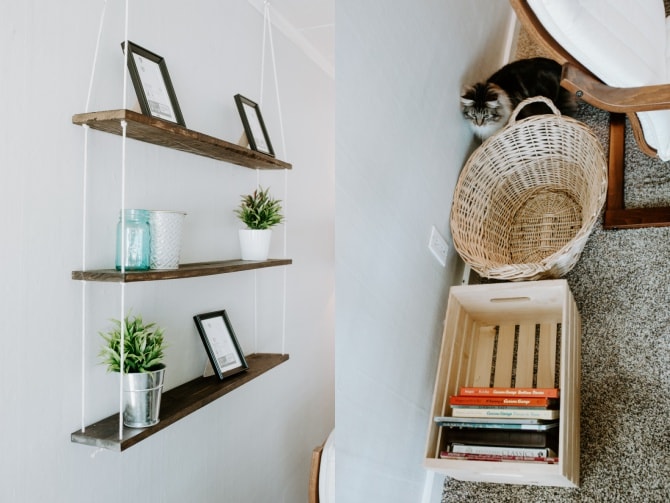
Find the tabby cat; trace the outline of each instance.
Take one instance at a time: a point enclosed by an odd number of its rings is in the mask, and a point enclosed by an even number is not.
[[[560,87],[561,65],[551,59],[538,57],[520,60],[507,64],[496,72],[484,82],[477,83],[465,90],[461,97],[461,107],[464,118],[469,121],[475,135],[482,139],[486,139],[505,125],[516,106],[527,97],[542,96],[551,99],[562,114],[572,116],[576,110],[576,102],[574,96],[566,90]],[[545,104],[535,103],[524,108],[517,116],[518,120],[533,114],[552,113]]]

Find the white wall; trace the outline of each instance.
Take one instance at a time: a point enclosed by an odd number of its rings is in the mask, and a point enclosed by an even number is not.
[[[449,236],[449,205],[458,173],[470,150],[472,136],[459,114],[458,98],[462,85],[488,76],[501,64],[509,14],[508,2],[484,0],[453,1],[407,0],[397,2],[338,0],[336,14],[336,297],[336,367],[337,503],[372,502],[420,502],[426,476],[422,464],[447,291],[459,277],[456,254],[451,250],[446,268],[441,267],[426,248],[432,224],[445,236]]]
[[[111,502],[132,499],[148,490],[147,502],[294,502],[305,501],[311,449],[324,440],[334,423],[333,337],[334,333],[334,81],[280,33],[274,32],[286,143],[283,153],[271,68],[266,69],[265,97],[260,98],[262,15],[245,0],[183,2],[155,0],[131,2],[129,39],[164,56],[188,127],[235,143],[243,130],[232,98],[236,92],[263,103],[263,113],[278,156],[294,163],[292,172],[260,172],[132,141],[127,142],[127,206],[187,211],[182,262],[238,258],[237,223],[232,212],[241,194],[253,189],[257,179],[287,203],[288,256],[295,262],[286,269],[286,348],[291,360],[121,454],[70,443],[70,434],[81,426],[82,383],[82,287],[69,276],[82,265],[82,196],[84,129],[71,124],[71,116],[84,110],[103,1],[73,0],[66,2],[31,1],[5,2],[0,20],[1,66],[0,185],[2,247],[0,380],[2,453],[0,457],[0,502]],[[203,278],[125,286],[126,306],[167,328],[167,388],[198,376],[206,359],[191,316],[217,309],[227,309],[245,352],[281,352],[283,272],[281,268]],[[115,229],[120,203],[121,140],[93,130],[89,136],[88,268],[113,266]],[[100,340],[96,333],[121,314],[120,285],[88,283],[86,287],[85,422],[90,423],[117,411],[117,377],[96,364]],[[90,110],[122,108],[123,1],[108,1]],[[282,256],[282,228],[275,232],[271,255]],[[258,334],[254,335],[254,289],[257,282]],[[136,100],[129,85],[130,107]]]

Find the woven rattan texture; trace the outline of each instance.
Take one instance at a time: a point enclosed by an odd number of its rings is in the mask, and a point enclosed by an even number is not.
[[[571,118],[562,116],[549,100],[539,97],[526,100],[517,107],[507,127],[488,139],[471,155],[461,173],[455,190],[451,214],[451,227],[455,247],[465,262],[483,277],[507,280],[528,280],[562,277],[575,265],[606,200],[607,166],[602,146],[587,126]],[[552,109],[553,114],[534,116],[517,121],[516,116],[527,103],[543,101]]]

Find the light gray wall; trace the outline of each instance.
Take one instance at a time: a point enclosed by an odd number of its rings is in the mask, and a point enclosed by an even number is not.
[[[488,76],[502,61],[510,11],[507,2],[484,0],[416,1],[338,0],[336,14],[336,366],[337,503],[420,502],[426,477],[422,462],[448,286],[459,279],[458,259],[451,248],[446,269],[441,267],[426,248],[433,224],[443,236],[449,236],[449,208],[458,173],[471,148],[471,134],[459,114],[458,98],[462,85]]]
[[[0,361],[0,502],[106,502],[142,500],[168,502],[304,502],[312,448],[324,440],[334,423],[334,81],[280,33],[274,32],[286,145],[283,153],[271,68],[267,67],[263,113],[278,156],[294,163],[292,172],[257,172],[224,163],[132,141],[127,142],[127,206],[187,211],[182,262],[238,258],[237,223],[232,212],[241,194],[253,189],[258,180],[287,203],[288,255],[295,263],[286,268],[286,348],[291,360],[121,454],[70,443],[70,434],[82,425],[82,287],[69,276],[82,265],[82,214],[84,129],[71,124],[71,115],[84,111],[103,1],[84,0],[4,2],[0,24],[1,55],[0,196],[1,263],[0,312],[2,319]],[[131,3],[129,39],[164,56],[188,127],[236,143],[243,129],[232,98],[237,92],[260,102],[262,15],[245,0],[184,2],[149,0]],[[195,314],[226,308],[245,352],[281,352],[283,273],[282,268],[212,277],[125,286],[126,306],[167,328],[167,388],[172,387],[201,374],[206,357],[191,317]],[[113,267],[115,230],[120,204],[121,139],[92,130],[89,136],[88,268]],[[100,340],[97,333],[120,314],[120,285],[88,283],[86,290],[84,419],[87,424],[117,411],[118,379],[96,363]],[[123,1],[111,0],[107,4],[90,110],[122,108]],[[282,256],[282,228],[274,234],[271,255]],[[254,299],[258,307],[258,334],[254,334]],[[129,107],[136,100],[129,85]]]

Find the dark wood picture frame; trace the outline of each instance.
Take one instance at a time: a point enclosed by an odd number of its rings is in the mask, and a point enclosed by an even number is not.
[[[131,79],[143,114],[152,117],[175,123],[185,127],[185,123],[167,68],[164,58],[128,40],[129,51],[125,52],[125,42],[121,43]]]
[[[225,310],[196,315],[193,318],[207,353],[213,369],[219,380],[223,380],[227,377],[245,371],[249,367],[237,340],[235,333]]]
[[[251,149],[264,154],[274,157],[274,151],[258,104],[239,94],[234,96],[235,102],[243,124],[247,140]]]

